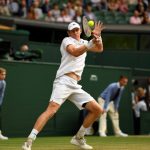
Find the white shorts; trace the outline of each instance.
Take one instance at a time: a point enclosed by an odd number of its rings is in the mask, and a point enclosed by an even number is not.
[[[50,101],[55,101],[53,102],[60,104],[58,105],[62,105],[66,100],[67,99],[74,103],[80,110],[84,108],[81,106],[85,103],[89,102],[90,101],[94,100],[94,98],[89,94],[82,89],[82,86],[77,83],[77,81],[70,77],[66,75],[65,75],[63,76],[62,76],[56,79],[55,80],[53,84],[53,90],[51,96]]]

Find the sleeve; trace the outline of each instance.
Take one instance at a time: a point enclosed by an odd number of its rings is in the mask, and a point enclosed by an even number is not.
[[[144,101],[143,100],[143,104],[141,106],[141,110],[143,111],[147,111],[147,107]]]
[[[64,38],[63,43],[63,45],[65,50],[68,45],[73,45],[74,44],[72,40],[70,40],[68,37]]]
[[[110,86],[108,86],[107,91],[107,93],[105,97],[104,110],[107,110],[108,105],[110,101],[110,99],[112,92],[112,87]]]
[[[2,90],[0,92],[0,106],[1,106],[3,101],[5,90],[6,86],[6,82],[4,81],[2,85]]]

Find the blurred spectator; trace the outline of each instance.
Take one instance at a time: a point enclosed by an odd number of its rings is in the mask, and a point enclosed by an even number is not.
[[[18,15],[23,18],[26,18],[28,13],[26,2],[26,0],[21,0],[19,7],[19,10]]]
[[[92,20],[96,20],[96,17],[92,10],[92,6],[89,4],[87,4],[85,9],[84,14],[85,16]]]
[[[33,61],[34,60],[42,57],[42,51],[38,50],[29,50],[29,46],[27,44],[23,44],[20,48],[20,50],[15,52],[13,55],[14,60],[29,61]]]
[[[61,10],[61,13],[59,17],[57,17],[56,21],[59,22],[71,22],[72,21],[72,17],[71,16],[70,17],[66,8],[65,8]]]
[[[74,8],[75,11],[80,11],[80,14],[83,14],[83,5],[82,0],[76,0]]]
[[[101,0],[90,0],[92,8],[95,10],[101,10]]]
[[[27,15],[27,19],[35,20],[36,18],[34,10],[34,6],[32,5],[31,5],[28,11]]]
[[[35,16],[35,19],[39,20],[37,19],[43,19],[43,13],[41,8],[40,7],[40,1],[38,0],[34,0],[33,4]]]
[[[129,21],[130,23],[131,24],[138,25],[142,23],[141,18],[139,16],[139,12],[136,10],[135,9],[133,16],[131,16]]]
[[[82,21],[82,13],[78,10],[76,10],[75,17],[72,19],[76,22],[81,23]]]
[[[107,8],[107,0],[90,0],[92,8],[94,9],[94,11],[106,10]]]
[[[19,5],[18,0],[10,0],[10,2],[8,6],[11,14],[14,16],[18,16],[19,10]]]
[[[119,0],[119,11],[123,13],[127,13],[128,11],[128,5],[127,0]]]
[[[53,22],[56,21],[54,17],[52,15],[50,10],[49,10],[45,17],[45,21],[49,22]]]
[[[50,0],[44,0],[44,1],[41,7],[43,13],[46,14],[51,10]]]
[[[138,2],[138,0],[128,0],[128,5],[136,5]]]
[[[67,8],[68,14],[71,18],[72,20],[75,16],[76,12],[74,8],[74,3],[68,2],[67,2],[67,4],[65,8]]]
[[[119,4],[118,0],[108,0],[108,10],[111,11],[118,11],[119,9]]]
[[[142,18],[142,24],[150,24],[150,18],[147,11],[145,11]]]
[[[134,126],[134,134],[139,135],[140,133],[140,112],[143,111],[147,111],[146,100],[145,90],[141,87],[140,87],[135,91],[134,98],[133,96],[134,100],[132,100],[133,104],[133,110]]]
[[[11,14],[9,10],[7,2],[4,0],[0,0],[0,15],[8,16],[12,15]]]
[[[145,11],[146,11],[146,5],[143,4],[145,3],[143,3],[140,1],[139,1],[136,7],[136,9],[139,13],[139,16],[142,17],[143,16]]]
[[[51,15],[57,20],[58,17],[60,17],[60,14],[61,12],[58,4],[54,3],[51,11]]]

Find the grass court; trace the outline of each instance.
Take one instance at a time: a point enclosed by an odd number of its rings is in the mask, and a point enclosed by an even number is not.
[[[88,144],[92,145],[94,148],[94,150],[150,150],[150,136],[138,136],[120,137],[110,136],[106,137],[92,136],[87,136],[86,139]],[[69,136],[60,136],[58,137],[55,136],[51,137],[38,137],[34,143],[32,149],[33,150],[79,150],[79,148],[75,146],[70,144],[70,141],[71,137]],[[9,140],[5,141],[4,140],[0,140],[0,150],[21,150],[21,146],[26,139],[24,138],[9,138]]]

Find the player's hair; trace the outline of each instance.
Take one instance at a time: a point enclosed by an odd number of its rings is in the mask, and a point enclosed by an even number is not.
[[[124,75],[121,75],[119,79],[120,80],[124,79],[128,79],[128,77]]]
[[[0,67],[0,68],[0,74],[7,71],[5,70],[7,69]]]

